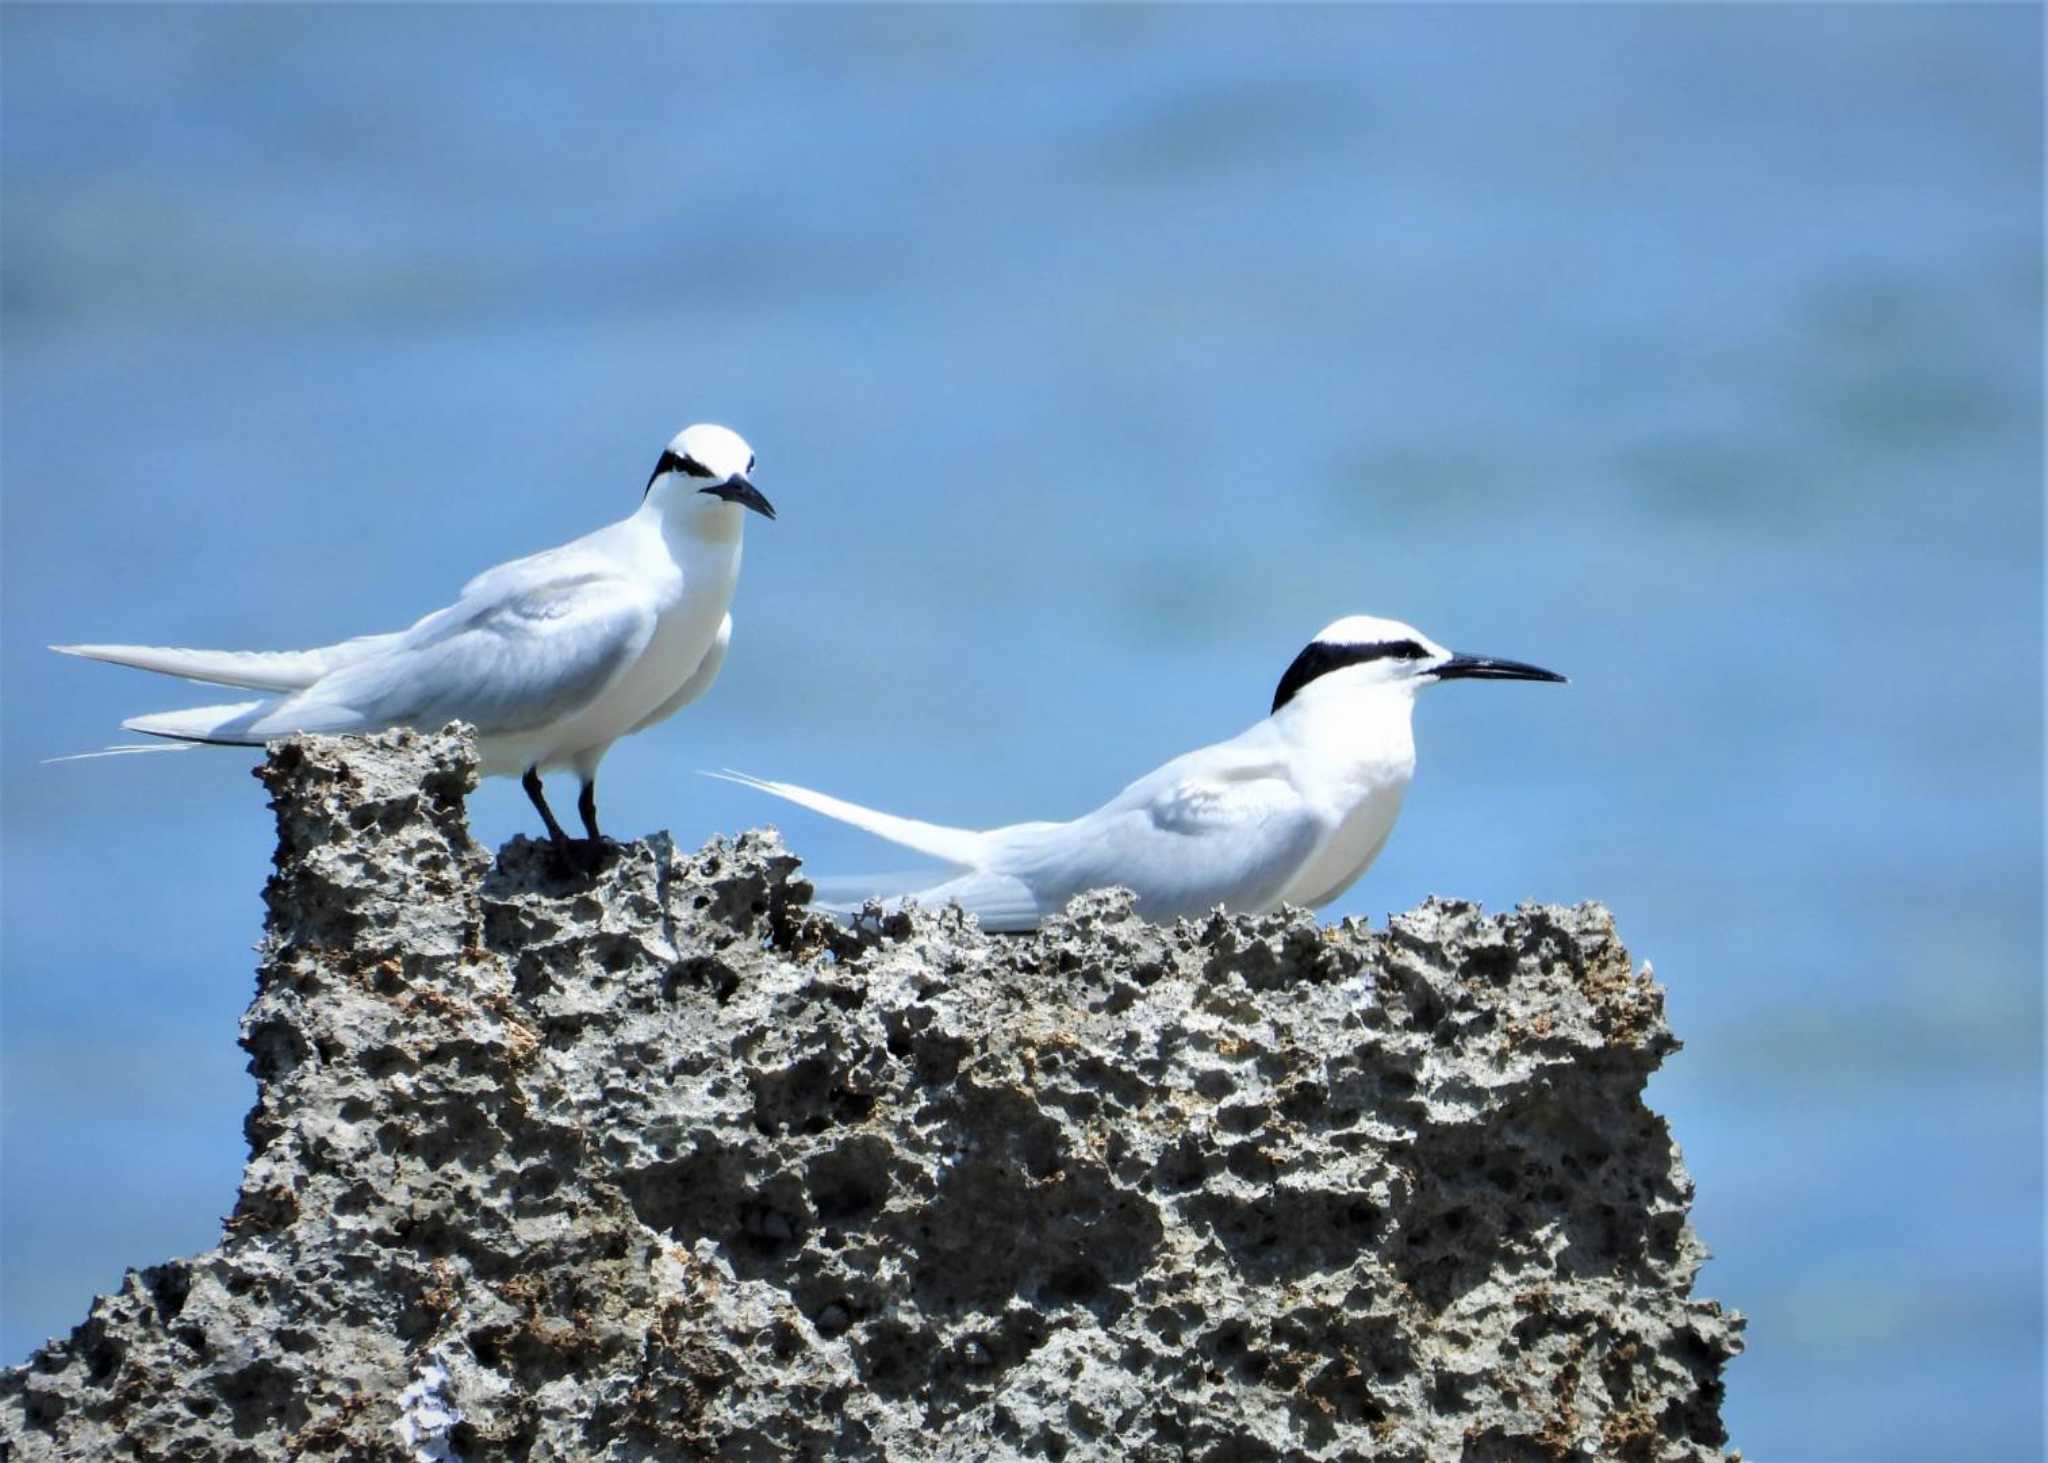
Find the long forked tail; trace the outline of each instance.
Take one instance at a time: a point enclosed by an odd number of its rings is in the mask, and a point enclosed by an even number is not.
[[[122,725],[125,729],[168,739],[165,743],[115,745],[100,750],[44,759],[47,764],[145,753],[188,750],[196,744],[233,745],[262,745],[266,735],[249,731],[250,726],[280,704],[275,698],[203,707],[146,715],[125,720]]]
[[[1036,929],[1047,911],[1044,901],[1025,879],[986,867],[992,852],[990,833],[940,826],[888,814],[796,785],[765,780],[731,770],[706,774],[757,789],[961,868],[964,873],[934,884],[912,875],[848,876],[816,881],[820,896],[813,906],[844,919],[856,915],[867,900],[878,897],[891,904],[903,897],[932,908],[955,904],[978,917],[985,931],[1020,932]]]
[[[54,645],[49,648],[58,653],[182,677],[194,681],[270,692],[288,692],[303,689],[333,670],[375,654],[397,638],[394,633],[362,637],[312,650],[276,652],[243,652],[112,644]]]
[[[59,653],[181,677],[197,682],[279,693],[282,698],[310,686],[331,672],[379,653],[400,637],[398,633],[364,636],[307,651],[245,652],[113,644],[54,645],[49,648]],[[194,744],[257,745],[282,732],[273,726],[260,733],[250,729],[280,704],[271,698],[138,716],[121,723],[126,729],[166,739],[175,745],[118,746],[46,760],[60,762],[155,751],[181,750]]]
[[[976,868],[984,858],[986,836],[978,831],[946,827],[884,813],[793,784],[765,780],[728,770],[705,774],[779,797],[897,844],[963,868]]]
[[[167,741],[147,744],[116,744],[93,751],[63,755],[41,759],[43,765],[132,755],[190,751],[198,743],[186,741]]]

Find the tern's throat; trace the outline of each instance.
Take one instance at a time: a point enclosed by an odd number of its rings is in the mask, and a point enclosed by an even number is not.
[[[682,564],[737,557],[743,533],[745,509],[705,494],[696,494],[682,501],[647,505],[657,517],[670,557]]]
[[[1413,685],[1347,684],[1339,677],[1329,677],[1329,684],[1313,683],[1276,715],[1289,739],[1319,761],[1376,768],[1413,763],[1412,717],[1415,699]]]

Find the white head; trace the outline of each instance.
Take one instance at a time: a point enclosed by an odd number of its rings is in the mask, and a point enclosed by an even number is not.
[[[682,429],[669,443],[650,476],[644,498],[652,498],[659,487],[665,499],[684,494],[706,493],[723,502],[752,509],[773,520],[776,515],[772,506],[747,477],[754,467],[754,455],[746,441],[726,427],[710,424],[695,424]]]
[[[1370,616],[1356,615],[1339,619],[1320,632],[1291,664],[1276,689],[1272,710],[1276,713],[1307,693],[1319,698],[1335,693],[1379,689],[1412,697],[1420,688],[1447,679],[1507,679],[1563,682],[1567,678],[1523,662],[1450,652],[1407,623]]]

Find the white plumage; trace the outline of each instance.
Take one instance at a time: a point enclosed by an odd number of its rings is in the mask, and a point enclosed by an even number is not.
[[[597,840],[593,783],[597,766],[613,741],[671,715],[707,690],[722,664],[731,634],[729,607],[740,568],[744,513],[750,509],[772,518],[774,510],[749,480],[754,455],[737,433],[702,423],[677,434],[662,453],[636,513],[568,544],[491,568],[469,581],[456,602],[402,630],[299,652],[234,652],[122,645],[53,646],[59,652],[269,694],[257,699],[140,716],[122,723],[130,730],[189,743],[256,744],[298,732],[357,733],[402,726],[434,728],[456,719],[476,726],[485,775],[521,775],[553,838],[567,840],[540,792],[539,772],[573,767],[584,785],[579,807],[590,839]]]
[[[1120,885],[1135,891],[1139,913],[1153,921],[1197,915],[1219,905],[1234,912],[1259,913],[1287,903],[1317,908],[1342,894],[1373,861],[1389,837],[1413,773],[1412,709],[1417,691],[1444,678],[1561,680],[1565,678],[1525,663],[1450,653],[1405,623],[1354,615],[1326,627],[1296,658],[1278,685],[1271,714],[1236,737],[1182,755],[1130,784],[1103,806],[1069,822],[1033,822],[976,832],[896,817],[799,786],[732,773],[716,773],[953,865],[959,873],[908,896],[923,904],[957,903],[993,931],[1027,931],[1085,890]]]

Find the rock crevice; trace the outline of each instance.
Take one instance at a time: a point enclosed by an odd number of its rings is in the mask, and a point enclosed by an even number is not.
[[[544,845],[516,839],[494,859],[471,842],[462,811],[476,759],[462,735],[394,733],[364,743],[295,738],[262,766],[280,828],[257,991],[241,1033],[258,1086],[242,1188],[216,1250],[131,1274],[75,1331],[0,1377],[0,1457],[135,1458],[1642,1459],[1722,1458],[1721,1377],[1741,1322],[1690,1291],[1704,1252],[1686,1221],[1692,1186],[1642,1087],[1677,1042],[1601,907],[1525,907],[1502,917],[1437,899],[1375,931],[1294,913],[1147,926],[1118,894],[1087,896],[1036,937],[986,937],[954,910],[885,914],[850,930],[809,913],[797,862],[770,833],[680,851],[663,835],[624,847],[595,874],[559,877]]]

